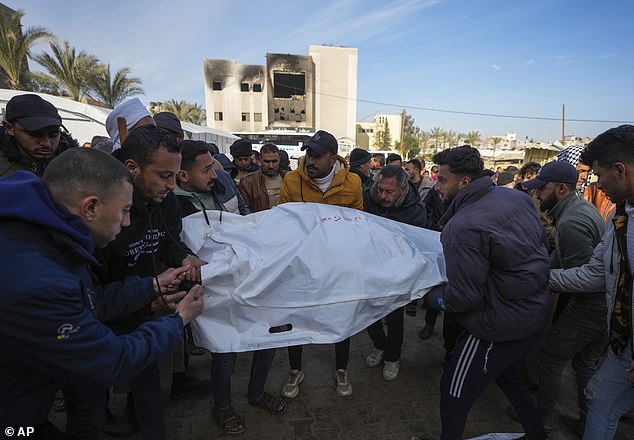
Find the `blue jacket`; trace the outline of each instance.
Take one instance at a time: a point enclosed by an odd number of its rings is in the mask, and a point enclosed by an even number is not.
[[[99,321],[137,310],[156,297],[151,278],[130,277],[123,282],[100,287],[94,285],[88,265],[94,264],[92,236],[82,220],[54,202],[44,184],[32,172],[20,171],[0,181],[0,242],[3,248],[0,254],[0,304],[0,337],[2,344],[0,351],[0,426],[37,425],[46,420],[56,390],[64,383],[105,387],[131,378],[166,352],[181,337],[182,319],[176,313],[140,326],[136,332],[118,337]]]
[[[495,186],[489,177],[484,176],[476,179],[456,194],[443,218],[445,224],[441,236],[447,269],[448,284],[442,289],[442,297],[448,311],[456,314],[456,319],[468,332],[481,339],[491,342],[521,340],[540,332],[546,323],[549,299],[549,259],[542,226],[529,196],[519,191]],[[433,289],[429,301],[436,301],[441,289]]]

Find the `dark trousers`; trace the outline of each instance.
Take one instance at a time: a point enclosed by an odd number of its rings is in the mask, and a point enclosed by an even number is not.
[[[606,320],[607,314],[605,303],[600,296],[598,301],[594,298],[587,300],[573,298],[548,333],[537,358],[539,377],[539,383],[538,406],[543,413],[545,418],[552,418],[554,409],[559,393],[562,373],[568,362],[572,360],[572,366],[575,372],[578,390],[578,398],[579,410],[581,417],[585,417],[587,413],[587,400],[584,392],[588,382],[597,370],[597,364],[607,344],[608,340]]]
[[[347,366],[349,358],[350,338],[348,338],[335,344],[335,349],[336,369],[347,369]],[[303,346],[292,346],[288,348],[289,361],[290,369],[301,370],[302,366],[302,360]]]
[[[211,378],[214,406],[221,409],[225,409],[231,407],[231,376],[234,370],[237,357],[237,353],[212,353]],[[248,386],[248,397],[252,400],[257,400],[261,398],[265,390],[265,386],[269,371],[275,357],[276,350],[273,349],[253,351],[250,379]]]
[[[100,387],[95,388],[88,385],[67,384],[62,389],[66,406],[66,430],[65,434],[67,439],[96,439],[100,438],[105,421],[106,397],[107,389]]]
[[[458,440],[462,439],[468,414],[473,404],[491,382],[495,381],[512,404],[528,437],[535,440],[546,439],[546,434],[541,417],[533,401],[525,382],[521,379],[519,374],[526,353],[537,337],[536,335],[517,341],[500,342],[492,343],[479,339],[465,331],[460,337],[448,365],[441,378],[441,406],[442,440]]]
[[[155,361],[129,382],[133,402],[137,420],[144,438],[146,439],[161,440],[166,438],[166,434],[163,401],[161,387],[159,369]],[[132,403],[128,400],[128,404]]]
[[[404,307],[400,307],[386,316],[387,332],[387,336],[384,330],[382,320],[379,320],[368,327],[367,331],[374,344],[374,347],[380,350],[384,350],[384,360],[394,362],[400,359],[403,340]]]

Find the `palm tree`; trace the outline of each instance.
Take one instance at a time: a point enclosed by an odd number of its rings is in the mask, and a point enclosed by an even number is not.
[[[496,160],[495,160],[497,145],[501,142],[502,138],[495,136],[493,137],[491,137],[491,141],[493,144],[493,168],[495,168],[495,164]]]
[[[451,130],[447,131],[443,132],[441,136],[443,141],[443,148],[451,147],[454,142],[457,133]]]
[[[429,132],[421,131],[418,136],[419,143],[421,147],[421,153],[423,157],[425,156],[427,147],[428,147],[429,143],[432,138],[432,136]]]
[[[110,108],[114,108],[118,104],[133,95],[144,94],[144,90],[140,87],[141,83],[140,79],[133,77],[128,77],[132,69],[126,67],[119,69],[116,73],[113,80],[111,73],[110,64],[106,65],[102,65],[95,77],[91,88],[93,92],[91,98],[95,99],[99,105]]]
[[[469,131],[466,135],[465,140],[467,144],[473,147],[477,146],[481,141],[481,136],[479,131]]]
[[[160,111],[167,111],[176,115],[180,121],[188,122],[199,125],[203,125],[206,118],[205,111],[198,103],[192,103],[182,100],[183,101],[178,101],[171,99],[159,105]]]
[[[435,148],[435,153],[436,151],[437,153],[439,140],[442,138],[444,131],[439,127],[433,127],[430,132],[431,136],[434,140]]]
[[[22,29],[21,22],[21,18],[25,15],[21,9],[12,14],[0,14],[0,74],[7,87],[11,89],[24,89],[26,84],[26,79],[24,74],[27,73],[27,59],[31,57],[31,48],[43,39],[51,39],[55,38],[53,34],[43,27],[30,27],[25,30]]]
[[[51,76],[58,80],[64,87],[69,96],[74,100],[81,101],[90,89],[99,70],[99,63],[97,58],[82,51],[77,54],[75,49],[68,41],[64,41],[63,47],[56,42],[50,42],[50,48],[53,54],[43,53],[35,56],[35,60],[47,70]]]

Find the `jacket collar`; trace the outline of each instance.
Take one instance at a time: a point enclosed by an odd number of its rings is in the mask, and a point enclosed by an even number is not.
[[[573,192],[557,203],[548,213],[557,221],[574,201],[578,199],[577,193],[573,191]]]
[[[496,188],[491,178],[485,175],[483,175],[472,180],[470,184],[458,192],[450,204],[441,220],[444,225],[457,213],[457,211],[475,202]]]

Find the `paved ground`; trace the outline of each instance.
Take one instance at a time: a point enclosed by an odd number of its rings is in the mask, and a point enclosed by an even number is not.
[[[408,440],[412,435],[440,438],[439,397],[438,387],[441,373],[440,367],[444,354],[439,320],[436,331],[429,341],[421,341],[417,336],[420,328],[424,325],[423,314],[419,310],[418,317],[405,317],[405,340],[400,374],[396,381],[387,383],[382,378],[380,368],[370,369],[365,366],[365,357],[372,348],[370,340],[365,332],[352,338],[349,374],[354,390],[352,397],[339,398],[335,392],[334,367],[334,348],[330,345],[314,345],[305,347],[303,359],[306,377],[298,397],[289,402],[289,411],[283,416],[273,416],[249,405],[245,396],[250,368],[250,354],[240,354],[233,378],[233,406],[245,419],[247,430],[242,439],[274,440],[295,439],[301,440],[318,439]],[[175,402],[168,400],[169,390],[164,389],[168,439],[208,440],[224,437],[211,418],[212,399],[206,396]],[[470,414],[465,433],[466,438],[494,432],[521,433],[521,427],[504,413],[509,403],[496,386],[491,386],[475,405]],[[278,394],[286,380],[288,365],[286,350],[279,350],[268,379],[267,391]],[[576,415],[576,390],[571,373],[567,371],[564,379],[558,412],[571,415]],[[191,357],[191,373],[198,378],[209,378],[210,355]],[[634,418],[621,421],[616,440],[634,439]],[[557,420],[556,430],[550,437],[554,440],[572,440],[578,438]],[[114,413],[121,413],[124,401],[120,395],[114,398]],[[51,413],[55,424],[63,425],[63,415]]]

